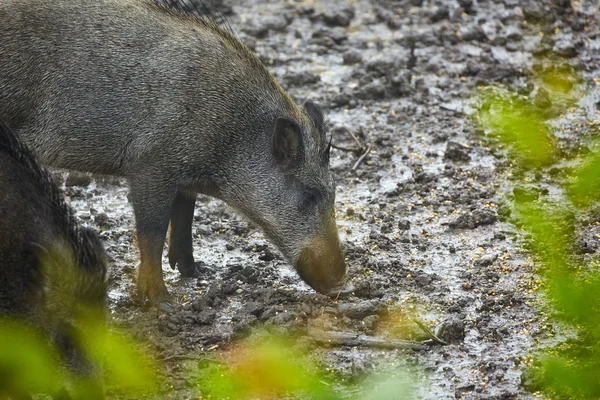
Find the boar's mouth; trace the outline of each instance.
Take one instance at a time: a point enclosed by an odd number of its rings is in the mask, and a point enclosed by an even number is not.
[[[337,230],[328,236],[317,236],[305,247],[301,251],[295,266],[296,269],[301,278],[316,291],[322,294],[328,294],[342,285],[346,274],[346,266],[338,237]]]

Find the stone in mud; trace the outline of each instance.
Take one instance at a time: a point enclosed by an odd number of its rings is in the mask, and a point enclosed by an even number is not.
[[[379,301],[375,300],[368,300],[366,301],[357,302],[349,303],[345,303],[339,304],[336,311],[338,315],[346,316],[352,319],[363,319],[370,315],[381,315],[387,313],[387,308],[384,304]]]
[[[501,81],[505,79],[515,78],[523,75],[512,65],[504,63],[498,63],[496,64],[491,64],[482,69],[478,75],[478,83],[485,83]]]
[[[434,279],[432,275],[428,274],[423,274],[416,276],[414,279],[416,283],[420,286],[426,286],[430,284],[433,280]]]
[[[464,11],[464,12],[468,14],[472,12],[473,10],[473,0],[458,0],[458,2],[460,6]]]
[[[471,214],[467,213],[468,214],[462,214],[457,217],[449,222],[448,225],[450,228],[461,229],[473,229],[477,226],[474,218]]]
[[[291,17],[287,15],[270,15],[257,19],[248,21],[244,26],[243,31],[252,36],[258,38],[264,38],[271,32],[284,32],[292,21]]]
[[[465,41],[476,41],[481,42],[485,41],[487,37],[486,37],[485,33],[481,27],[477,24],[471,24],[466,26],[462,26],[458,31],[458,37]]]
[[[474,265],[480,267],[484,267],[492,265],[494,261],[499,257],[496,253],[491,253],[493,254],[488,254],[484,255],[478,259],[474,261]]]
[[[437,179],[436,175],[430,173],[424,172],[419,172],[414,178],[415,183],[424,184],[437,181]]]
[[[550,12],[546,8],[542,2],[530,1],[523,9],[523,14],[525,19],[528,23],[543,24],[548,25],[555,21],[555,16]]]
[[[479,226],[489,225],[495,223],[497,220],[497,215],[494,211],[487,209],[481,209],[475,210],[472,214],[475,220],[476,225]]]
[[[276,257],[276,256],[271,250],[267,248],[262,253],[258,258],[262,261],[269,262],[275,259]]]
[[[432,22],[436,22],[440,21],[449,17],[449,9],[447,6],[443,5],[437,5],[433,7],[432,7],[428,10],[428,14],[429,18]]]
[[[384,294],[383,290],[378,286],[366,280],[362,280],[354,283],[355,287],[352,293],[356,296],[360,298],[370,299],[375,298],[382,298]]]
[[[349,5],[343,6],[335,6],[332,2],[329,6],[333,8],[328,10],[323,14],[323,20],[328,26],[332,26],[347,27],[355,16],[355,12],[353,7]]]
[[[517,26],[509,25],[504,30],[504,37],[510,42],[514,42],[521,41],[523,37],[521,31]]]
[[[411,225],[409,220],[402,220],[398,222],[398,228],[401,230],[409,230]]]
[[[344,65],[351,65],[355,64],[362,63],[363,59],[362,54],[361,52],[355,49],[350,49],[344,53],[343,56],[343,61]]]
[[[380,79],[376,79],[371,82],[363,86],[360,91],[356,95],[357,97],[364,100],[379,100],[385,97],[385,87]]]
[[[470,149],[469,147],[454,141],[448,141],[447,143],[446,150],[444,154],[444,159],[455,161],[466,162],[470,161],[472,159],[468,153]]]
[[[199,313],[199,314],[195,316],[195,320],[198,324],[203,325],[207,325],[212,324],[216,317],[216,313],[214,310],[210,309],[204,309],[204,310]]]
[[[392,232],[393,231],[393,227],[391,223],[385,223],[381,226],[380,231],[383,234],[388,234]]]
[[[269,322],[278,325],[284,324],[294,320],[295,318],[294,314],[289,312],[280,312],[271,318]]]
[[[104,213],[98,213],[94,218],[94,223],[100,228],[107,228],[109,225],[109,217]]]
[[[437,55],[433,55],[428,59],[424,69],[428,72],[436,73],[437,72],[443,67],[443,60],[441,56]]]
[[[196,234],[199,235],[206,236],[210,236],[212,233],[212,231],[209,226],[204,224],[200,224],[196,229]]]
[[[264,309],[264,305],[258,302],[254,301],[250,301],[245,304],[242,308],[239,313],[243,315],[247,315],[245,314],[251,315],[258,316],[262,313]]]
[[[445,320],[441,325],[436,328],[436,335],[441,339],[449,343],[459,343],[463,341],[465,336],[465,324],[464,319],[459,316],[451,316]]]
[[[300,5],[296,9],[298,14],[304,16],[312,16],[315,12],[316,10],[314,5],[305,3]]]
[[[327,28],[321,28],[313,32],[311,36],[311,43],[323,46],[330,47],[343,44],[348,38],[347,34],[343,28],[335,28],[331,29]]]
[[[373,73],[373,76],[379,77],[383,77],[389,75],[391,70],[392,70],[401,63],[398,57],[394,55],[388,55],[386,56],[369,60],[365,64],[365,71]]]
[[[562,57],[571,58],[575,57],[578,53],[575,45],[572,40],[563,39],[558,41],[554,44],[553,51],[558,55]]]
[[[205,297],[202,298],[197,300],[192,303],[192,308],[194,311],[201,312],[209,307],[209,299]]]
[[[301,72],[288,74],[284,77],[284,81],[288,87],[308,86],[317,83],[321,80],[320,76],[314,74],[306,71]]]
[[[381,318],[377,315],[370,315],[363,318],[362,323],[363,326],[366,331],[372,331],[376,329],[379,322],[380,322]]]
[[[447,223],[450,228],[463,229],[473,229],[479,226],[489,225],[495,223],[497,220],[497,216],[495,212],[490,210],[483,209],[477,210],[470,213],[460,214],[460,215]]]
[[[594,253],[598,250],[599,244],[597,239],[593,237],[584,236],[577,239],[575,245],[576,243],[576,249],[581,253],[585,253],[590,254]]]

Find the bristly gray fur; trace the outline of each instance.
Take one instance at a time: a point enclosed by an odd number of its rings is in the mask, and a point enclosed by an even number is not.
[[[160,5],[164,5],[186,15],[192,15],[198,18],[212,22],[223,27],[233,35],[237,36],[237,34],[223,13],[222,13],[213,5],[203,0],[152,0]]]
[[[216,21],[144,0],[0,0],[0,114],[45,164],[60,168],[126,177],[129,184],[141,256],[138,278],[140,294],[160,304],[169,297],[162,275],[162,247],[170,226],[169,263],[187,277],[195,272],[191,232],[196,193],[202,193],[222,199],[259,225],[312,287],[326,293],[346,272],[335,220],[335,186],[329,170],[324,118],[318,106],[309,102],[297,105],[258,58],[232,31],[220,26]]]

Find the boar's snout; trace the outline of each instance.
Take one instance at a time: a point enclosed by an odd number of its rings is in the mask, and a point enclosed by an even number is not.
[[[308,246],[302,249],[296,265],[296,270],[305,282],[318,292],[324,294],[328,294],[333,290],[343,285],[346,274],[346,265],[336,229],[335,233],[325,236],[318,236],[311,241]]]

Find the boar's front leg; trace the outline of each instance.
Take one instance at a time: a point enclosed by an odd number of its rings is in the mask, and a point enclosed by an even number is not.
[[[164,282],[162,270],[162,253],[168,227],[170,214],[177,190],[166,183],[170,180],[152,176],[148,171],[141,177],[137,176],[130,180],[131,198],[134,210],[141,261],[137,273],[137,289],[141,301],[148,299],[152,303],[167,311],[172,308],[171,299]]]
[[[176,264],[179,271],[183,277],[192,277],[195,272],[195,268],[193,255],[192,234],[192,225],[196,196],[179,190],[172,206],[170,226],[170,235],[168,255],[170,266],[174,269]]]

